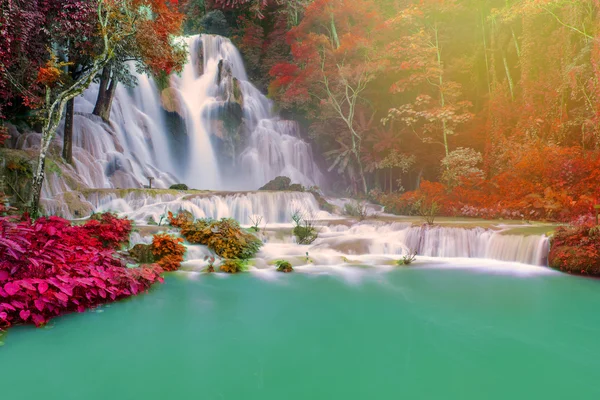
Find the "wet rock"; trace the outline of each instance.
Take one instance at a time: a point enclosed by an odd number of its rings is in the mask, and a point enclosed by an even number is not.
[[[278,176],[259,189],[261,191],[284,191],[289,190],[291,182],[290,178],[283,176]]]
[[[169,87],[164,89],[161,93],[161,102],[164,109],[169,112],[173,112],[177,113],[180,117],[185,118],[185,108],[180,91],[174,88]]]
[[[277,267],[277,271],[286,273],[290,273],[294,271],[293,270],[292,264],[286,261],[277,261],[276,264],[278,268]]]

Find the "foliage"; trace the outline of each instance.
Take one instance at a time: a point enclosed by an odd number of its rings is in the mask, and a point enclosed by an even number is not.
[[[208,262],[208,265],[205,271],[209,273],[213,273],[215,272],[214,265],[215,261],[215,257],[213,256],[205,256],[204,260]]]
[[[589,275],[597,276],[600,275],[600,229],[596,226],[592,224],[569,227],[561,227],[557,229],[551,241],[551,248],[549,256],[549,263],[550,267],[569,273]]]
[[[176,226],[181,228],[181,233],[189,243],[206,245],[220,257],[228,259],[248,259],[253,257],[260,249],[262,245],[262,241],[252,234],[241,229],[238,222],[232,219],[225,218],[218,221],[207,219],[199,219],[195,221],[191,220],[186,217],[181,217],[181,213],[174,217],[170,212],[169,217],[172,226]]]
[[[291,264],[287,261],[283,260],[278,260],[275,262],[276,268],[277,266],[277,271],[287,273],[293,272],[293,268]]]
[[[7,217],[0,217],[0,329],[23,323],[33,323],[39,327],[55,316],[74,311],[81,312],[102,304],[140,293],[146,290],[154,283],[163,279],[159,276],[163,269],[157,266],[130,269],[118,258],[114,248],[104,246],[98,235],[93,235],[94,230],[81,226],[73,226],[67,221],[58,217],[40,218],[33,223],[29,220],[16,221]]]
[[[349,216],[356,217],[361,221],[369,217],[369,213],[367,203],[363,201],[355,201],[357,200],[344,204],[344,214]]]
[[[227,37],[231,36],[231,29],[225,17],[225,16],[221,10],[215,10],[209,12],[201,19],[200,24],[204,33],[218,35]]]
[[[132,228],[132,221],[126,218],[120,218],[115,214],[108,212],[100,214],[93,214],[87,222],[83,226],[87,231],[91,237],[96,238],[102,243],[103,247],[118,250],[128,243],[129,238]]]
[[[184,259],[186,249],[183,244],[183,239],[174,237],[168,234],[157,234],[153,236],[152,247],[152,251],[159,266],[166,271],[175,271],[180,268],[181,263]]]
[[[413,250],[411,250],[411,251],[404,255],[401,259],[397,261],[397,265],[402,266],[410,265],[411,264],[416,260],[417,252]]]
[[[292,232],[296,239],[298,244],[303,245],[309,245],[313,243],[318,237],[318,232],[315,226],[314,222],[312,218],[308,217],[300,211],[295,211],[292,216],[292,220],[295,225]]]
[[[248,261],[244,259],[225,259],[220,266],[220,270],[226,273],[233,274],[244,272],[248,270]]]
[[[189,189],[187,185],[185,184],[173,184],[175,185],[171,185],[169,189],[175,190],[179,190],[186,191]]]
[[[484,174],[482,170],[477,167],[483,163],[482,154],[472,149],[459,147],[442,159],[441,163],[443,171],[440,179],[449,187],[453,187],[461,184],[463,180],[472,179],[479,180],[483,178]]]

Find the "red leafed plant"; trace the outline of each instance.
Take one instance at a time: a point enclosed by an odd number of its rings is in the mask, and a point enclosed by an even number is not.
[[[174,237],[168,234],[158,234],[153,236],[152,251],[159,266],[166,271],[175,271],[180,267],[181,263],[184,259],[184,255],[186,251],[185,246],[181,244],[184,239]]]
[[[551,248],[549,256],[549,263],[550,267],[571,273],[597,276],[600,275],[600,227],[592,224],[570,227],[561,227],[557,229],[551,242]]]
[[[95,214],[93,218],[86,222],[84,227],[88,232],[90,236],[98,239],[104,247],[114,249],[119,249],[128,242],[132,227],[131,220],[125,218],[121,219],[111,213],[104,213],[102,214]]]
[[[80,226],[74,226],[64,219],[54,217],[37,219],[33,224],[30,220],[17,221],[8,217],[0,217],[0,330],[16,324],[33,323],[39,327],[54,317],[69,312],[78,312],[145,291],[154,283],[161,280],[162,269],[155,265],[134,269],[128,269],[113,248],[122,241],[125,229],[119,226],[115,227],[115,235],[107,235],[102,225],[112,221],[117,225],[126,223],[112,217],[103,218],[101,222]]]

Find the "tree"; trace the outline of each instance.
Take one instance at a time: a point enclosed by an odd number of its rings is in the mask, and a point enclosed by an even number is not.
[[[271,75],[275,77],[270,89],[284,103],[293,104],[300,107],[312,108],[319,119],[337,118],[343,122],[344,129],[334,133],[343,135],[334,139],[344,150],[335,159],[331,168],[340,164],[348,166],[346,155],[351,154],[357,169],[362,191],[367,194],[368,188],[361,156],[363,136],[357,128],[356,114],[359,106],[364,100],[363,96],[368,86],[375,78],[380,68],[374,39],[375,28],[381,19],[369,2],[362,0],[350,3],[339,0],[317,0],[307,7],[303,21],[289,33],[295,63],[281,63],[272,68]]]
[[[389,114],[385,121],[392,119],[400,121],[413,131],[423,143],[436,143],[443,146],[447,157],[450,152],[448,138],[456,133],[457,127],[471,119],[473,115],[467,111],[471,106],[470,102],[461,100],[461,83],[445,80],[445,66],[443,58],[443,45],[441,41],[442,19],[457,11],[459,7],[451,1],[440,4],[436,1],[431,0],[418,6],[412,5],[403,10],[387,23],[397,29],[401,36],[400,40],[392,42],[389,47],[392,60],[390,64],[391,70],[400,73],[401,78],[391,86],[392,93],[402,93],[416,91],[417,94],[414,101],[389,110]]]

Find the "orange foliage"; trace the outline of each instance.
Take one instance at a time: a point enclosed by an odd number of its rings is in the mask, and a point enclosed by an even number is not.
[[[175,271],[179,268],[181,263],[184,259],[184,255],[186,251],[182,238],[176,238],[167,234],[158,234],[153,237],[152,251],[157,260],[158,265],[162,267],[166,271]]]

